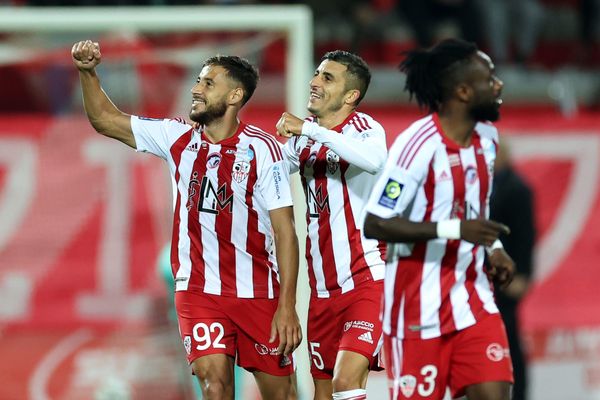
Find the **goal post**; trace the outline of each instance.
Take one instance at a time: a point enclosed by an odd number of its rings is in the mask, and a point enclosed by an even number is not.
[[[296,115],[304,115],[308,93],[306,87],[313,69],[313,30],[312,13],[309,7],[304,5],[257,5],[255,6],[201,6],[109,7],[90,7],[68,8],[53,7],[41,8],[24,7],[16,8],[2,8],[0,15],[0,32],[8,33],[27,32],[50,32],[54,33],[102,31],[178,32],[225,31],[238,31],[257,30],[286,32],[288,44],[285,67],[286,107]]]

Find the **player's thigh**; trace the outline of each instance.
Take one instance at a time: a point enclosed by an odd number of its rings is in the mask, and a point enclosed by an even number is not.
[[[367,378],[370,364],[369,359],[362,354],[346,350],[340,350],[337,355],[334,371],[333,385],[336,391],[341,391],[355,389],[362,389],[366,388]]]
[[[511,384],[508,382],[495,381],[497,382],[485,382],[468,386],[466,389],[466,395],[468,400],[511,400]]]
[[[269,343],[271,332],[271,323],[278,304],[278,299],[236,299],[235,303],[228,306],[228,313],[237,328],[237,365],[251,372],[261,372],[275,376],[287,377],[293,374],[295,370],[295,359],[293,354],[285,356],[277,353],[279,342],[278,338],[274,343]]]
[[[215,354],[221,354],[236,358],[236,345],[237,329],[214,297],[202,294],[183,292],[177,292],[175,297],[177,314],[180,334],[189,363],[203,356]]]
[[[343,328],[338,351],[345,351],[350,353],[347,357],[349,362],[357,362],[353,369],[363,365],[365,373],[368,369],[381,370],[379,356],[383,343],[382,325],[380,321],[381,295],[383,288],[383,281],[363,283],[360,287],[342,295],[343,309],[340,319]],[[352,353],[363,356],[367,360],[366,364],[362,362],[362,357],[355,357]],[[341,364],[338,359],[336,365]]]
[[[296,378],[295,374],[284,376],[277,376],[258,371],[254,371],[253,374],[260,392],[263,399],[284,400],[297,400]]]
[[[311,361],[310,371],[313,379],[326,380],[331,380],[333,377],[333,373],[339,345],[342,332],[342,328],[337,310],[338,297],[323,299],[311,297],[308,311],[307,332],[307,342],[309,354]]]
[[[333,391],[332,380],[330,379],[313,379],[315,390],[314,396],[314,400],[331,400]]]
[[[488,382],[493,383],[489,385],[482,385],[477,392],[485,391],[491,395],[490,399],[504,399],[509,388],[513,381],[511,361],[508,342],[503,322],[499,314],[492,314],[479,321],[474,325],[464,329],[457,333],[453,340],[452,347],[452,369],[450,373],[449,384],[454,396],[463,395],[470,386],[478,385]]]
[[[416,399],[439,400],[443,399],[447,383],[449,359],[449,355],[442,338],[436,338],[424,340],[418,339],[400,339],[393,337],[385,336],[384,341],[385,364],[389,382],[390,396],[392,400]]]

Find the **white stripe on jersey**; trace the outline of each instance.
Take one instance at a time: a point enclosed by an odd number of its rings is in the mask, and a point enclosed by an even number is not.
[[[188,211],[186,207],[188,202],[188,188],[185,181],[189,179],[196,154],[192,152],[188,152],[184,151],[181,155],[181,160],[178,167],[179,175],[179,180],[177,183],[178,192],[172,193],[175,200],[179,192],[180,200],[179,209],[174,212],[178,212],[180,221],[178,235],[179,239],[177,243],[174,242],[170,245],[178,247],[178,259],[180,266],[176,273],[175,282],[175,290],[188,290],[189,278],[192,268],[192,263],[190,253],[190,249],[191,245],[190,240],[187,221],[188,217]]]
[[[235,247],[235,253],[236,287],[238,297],[247,298],[253,297],[253,286],[254,288],[253,275],[252,260],[244,255],[243,249],[245,249],[248,238],[248,230],[240,227],[248,227],[248,213],[245,211],[246,205],[241,198],[236,196],[233,201],[231,240]],[[244,191],[249,180],[247,179],[240,186]],[[242,146],[238,143],[236,147],[240,152]]]
[[[205,293],[217,295],[221,295],[221,281],[219,264],[219,240],[216,233],[216,220],[217,214],[200,212],[199,216],[201,231],[202,249],[203,247],[202,257],[204,260],[204,275],[205,279],[204,288]],[[220,187],[221,183],[218,176],[218,168],[210,168],[206,168],[205,176],[215,183],[216,187]],[[213,154],[219,154],[221,146],[213,144],[208,144],[207,159]]]

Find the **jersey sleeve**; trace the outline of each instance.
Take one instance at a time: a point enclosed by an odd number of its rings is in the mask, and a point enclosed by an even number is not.
[[[169,156],[169,150],[175,141],[185,132],[191,130],[192,127],[178,119],[155,119],[135,116],[131,116],[131,126],[136,142],[136,151],[150,153],[166,160]]]
[[[277,156],[273,156],[267,151],[263,151],[258,158],[258,172],[257,187],[261,194],[265,202],[267,209],[270,210],[293,205],[290,181],[290,166],[287,160]]]
[[[282,152],[284,157],[287,162],[290,174],[298,171],[300,162],[299,161],[299,157],[302,147],[300,147],[302,141],[307,142],[301,138],[303,137],[295,136],[289,139],[282,147]]]
[[[390,150],[390,155],[380,176],[374,187],[366,207],[366,211],[382,218],[389,218],[397,216],[408,217],[408,211],[414,200],[427,175],[434,148],[433,146],[426,146],[414,160],[407,165],[399,162],[402,153],[409,143],[410,135],[401,134],[397,139]]]
[[[316,122],[305,121],[302,130],[302,135],[312,139],[324,145],[335,152],[339,157],[351,164],[369,173],[374,174],[380,171],[384,165],[387,155],[387,150],[385,132],[382,126],[374,121],[372,121],[373,127],[362,132],[359,137],[353,137],[347,136],[320,126]]]

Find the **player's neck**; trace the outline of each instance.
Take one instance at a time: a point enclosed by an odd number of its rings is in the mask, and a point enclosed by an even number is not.
[[[240,123],[235,114],[233,118],[230,118],[227,114],[221,118],[215,120],[208,124],[204,126],[204,133],[208,140],[213,143],[217,143],[229,138],[233,136],[237,131]]]
[[[445,112],[442,109],[438,114],[440,123],[444,134],[453,141],[462,147],[467,147],[471,145],[471,140],[476,122],[476,121],[466,117],[460,113],[456,112]]]
[[[328,113],[322,116],[317,116],[317,121],[320,126],[330,130],[333,128],[338,126],[343,123],[354,110],[355,109],[348,110],[343,108],[334,112]]]

